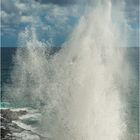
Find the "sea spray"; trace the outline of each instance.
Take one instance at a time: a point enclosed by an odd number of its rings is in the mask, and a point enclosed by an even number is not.
[[[82,16],[78,26],[74,30],[68,41],[64,43],[61,50],[52,56],[49,55],[48,45],[38,41],[35,30],[34,28],[28,29],[21,35],[21,44],[25,45],[24,51],[17,50],[15,62],[15,67],[12,74],[13,86],[9,88],[11,94],[16,101],[23,101],[23,104],[30,105],[40,109],[42,113],[41,132],[46,136],[48,140],[126,140],[127,125],[125,118],[126,103],[124,98],[128,85],[126,81],[129,81],[129,72],[128,70],[129,66],[126,62],[125,53],[125,49],[118,48],[124,44],[119,32],[120,30],[112,21],[112,4],[110,0],[106,1],[99,1],[94,9],[90,10],[83,16]]]
[[[49,100],[45,110],[46,114],[43,119],[43,124],[45,124],[46,133],[50,139],[55,140],[59,139],[64,140],[117,140],[126,139],[125,135],[126,127],[126,123],[124,120],[124,116],[125,108],[123,100],[121,99],[123,95],[122,87],[127,86],[125,82],[127,76],[128,78],[127,64],[125,64],[125,51],[121,52],[117,46],[122,45],[119,42],[119,36],[116,28],[114,28],[111,18],[111,2],[109,1],[105,3],[105,5],[99,4],[97,8],[84,17],[82,17],[77,28],[75,29],[69,42],[63,45],[65,46],[51,61],[53,71],[54,71],[52,80],[48,86],[48,96]],[[122,71],[122,67],[125,72],[125,75]]]
[[[28,106],[37,107],[40,103],[41,105],[41,101],[43,98],[43,93],[45,97],[44,91],[45,93],[46,91],[46,85],[44,88],[45,81],[47,70],[48,57],[49,47],[48,45],[38,41],[35,33],[35,29],[34,28],[28,29],[30,28],[26,28],[24,32],[20,34],[19,39],[20,44],[21,48],[18,48],[16,54],[13,58],[14,66],[11,75],[12,84],[10,85],[5,85],[5,89],[9,97],[6,98],[10,100],[10,101],[18,106]]]

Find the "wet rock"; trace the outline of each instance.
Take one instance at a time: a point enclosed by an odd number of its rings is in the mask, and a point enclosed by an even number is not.
[[[1,137],[2,139],[6,137],[7,135],[11,135],[11,132],[9,128],[2,126],[1,127]]]
[[[31,130],[26,130],[26,128],[22,128],[22,126],[18,125],[17,121],[18,122],[19,122],[23,123],[21,122],[23,121],[18,118],[22,116],[22,115],[26,115],[28,112],[25,110],[18,110],[2,109],[1,112],[0,121],[1,119],[1,128],[0,126],[1,132],[1,140],[46,140],[46,138],[45,138],[40,135],[36,133]],[[31,119],[31,123],[35,123],[35,120],[33,119]]]
[[[27,114],[27,111],[25,110],[13,111],[9,109],[2,109],[1,112],[1,117],[2,117],[6,119],[10,122],[13,120],[17,120],[19,117],[19,116]]]
[[[24,138],[26,140],[41,140],[39,136],[35,134],[30,131],[27,131],[25,130],[20,133],[14,133],[15,138],[18,140],[22,140]]]
[[[28,112],[23,110],[19,111],[13,111],[9,109],[1,109],[0,119],[1,123],[0,130],[1,128],[1,139],[4,140],[15,140],[17,139],[13,136],[13,132],[17,132],[19,133],[23,131],[23,129],[18,126],[16,125],[18,124],[16,124],[11,121],[16,120],[20,117],[19,116],[23,115],[27,113]]]

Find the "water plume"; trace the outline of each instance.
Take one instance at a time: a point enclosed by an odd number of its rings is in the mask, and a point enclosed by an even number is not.
[[[13,83],[14,87],[10,88],[10,92],[17,101],[22,99],[24,103],[28,104],[28,103],[40,108],[42,113],[41,131],[46,136],[48,140],[126,140],[127,125],[125,121],[125,113],[126,105],[124,97],[128,86],[127,81],[129,77],[128,65],[125,56],[125,47],[122,51],[120,48],[124,43],[120,35],[120,29],[112,22],[112,3],[110,0],[106,1],[99,1],[94,9],[90,10],[83,16],[81,18],[78,25],[74,30],[68,41],[64,43],[60,51],[53,55],[49,55],[50,52],[47,45],[37,40],[36,34],[34,29],[28,30],[22,35],[21,44],[25,45],[24,51],[17,51],[15,62],[16,64],[13,75]]]

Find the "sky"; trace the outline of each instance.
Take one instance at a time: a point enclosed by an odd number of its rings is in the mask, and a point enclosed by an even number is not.
[[[92,1],[94,6],[94,4],[95,0],[1,0],[1,15],[0,13],[1,19],[1,47],[21,47],[18,43],[20,34],[27,28],[34,26],[36,30],[38,38],[41,41],[49,43],[54,47],[59,47],[66,41],[76,25],[77,25],[80,18],[83,14],[86,6],[90,5],[91,1]],[[119,3],[120,8],[122,3],[124,5],[123,8],[124,15],[120,22],[125,24],[121,28],[125,28],[126,34],[128,34],[126,38],[129,47],[139,46],[139,10],[139,0],[123,0],[121,1],[123,2]],[[117,5],[117,4],[116,0],[112,0],[113,5]],[[114,16],[116,19],[118,15],[114,12]],[[121,11],[117,11],[118,14]]]

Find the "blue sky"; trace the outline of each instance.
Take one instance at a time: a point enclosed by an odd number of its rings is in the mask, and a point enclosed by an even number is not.
[[[24,31],[26,27],[34,26],[36,29],[37,35],[40,41],[49,42],[51,43],[53,47],[60,47],[68,38],[73,29],[76,25],[78,21],[84,10],[84,6],[92,1],[93,0],[81,0],[83,1],[77,0],[42,0],[1,0],[1,47],[21,47],[18,44],[19,37],[20,33]],[[139,26],[139,21],[138,17],[139,11],[139,0],[123,0],[125,6],[124,9],[125,18],[123,19],[126,24],[125,25],[126,31],[129,35],[127,36],[128,46],[138,46],[139,44],[138,40]],[[116,5],[116,1],[112,0],[114,5]]]

